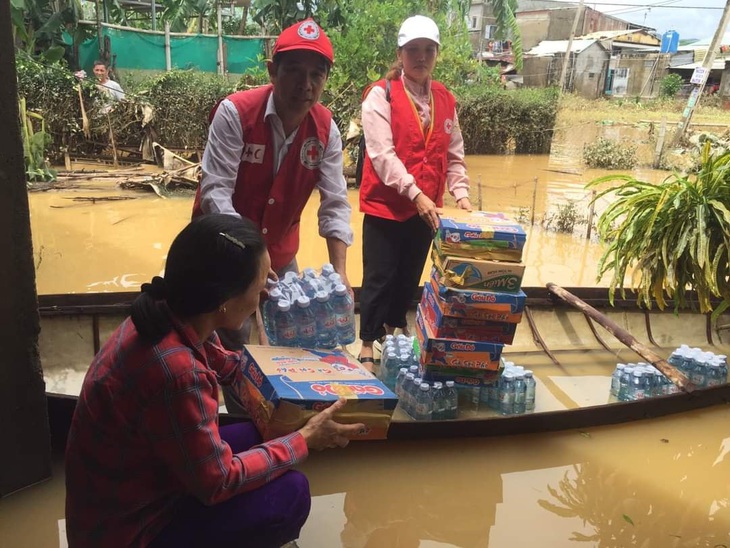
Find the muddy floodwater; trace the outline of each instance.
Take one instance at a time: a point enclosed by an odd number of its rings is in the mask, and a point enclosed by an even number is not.
[[[100,180],[81,184],[73,190],[30,193],[31,218],[38,290],[39,294],[135,291],[144,282],[162,271],[166,252],[173,238],[189,220],[193,196],[188,194],[164,199],[152,193],[120,190]],[[485,210],[506,212],[519,219],[528,233],[524,260],[526,267],[524,286],[543,285],[550,281],[569,286],[605,285],[608,280],[596,281],[596,265],[603,249],[594,236],[586,240],[590,193],[585,187],[586,182],[610,172],[586,169],[581,160],[582,143],[594,139],[599,129],[593,126],[583,126],[569,131],[558,132],[551,155],[467,156],[468,171],[472,181],[471,197],[473,205]],[[327,258],[325,242],[317,234],[316,213],[320,197],[315,192],[302,216],[299,266],[319,267]],[[355,233],[355,243],[348,252],[348,275],[352,284],[359,287],[362,278],[361,239],[362,217],[358,210],[358,193],[352,189],[348,196],[353,207],[352,226]],[[573,234],[558,233],[550,228],[556,226],[559,207],[574,203],[577,221]],[[647,130],[630,127],[601,129],[604,134],[608,129],[621,138],[641,140]],[[635,176],[651,182],[661,181],[668,173],[654,170],[635,170]],[[446,199],[446,210],[454,202]],[[430,267],[424,268],[424,280]],[[105,201],[109,196],[120,199]]]
[[[352,444],[347,450],[313,454],[301,467],[310,480],[313,498],[311,515],[299,541],[300,548],[464,548],[658,547],[730,547],[730,405],[670,417],[578,431],[496,438]],[[162,271],[167,249],[175,234],[189,221],[192,195],[163,199],[151,194],[106,188],[102,182],[91,182],[75,190],[32,193],[30,199],[38,291],[42,294],[138,290],[140,284]],[[559,207],[571,203],[585,219],[591,196],[584,183],[608,172],[585,169],[580,160],[582,146],[600,134],[641,143],[640,158],[650,154],[646,128],[587,125],[558,131],[551,155],[467,157],[474,206],[517,216],[528,233],[524,286],[536,286],[551,281],[567,286],[605,285],[608,281],[596,282],[596,266],[603,249],[594,236],[586,239],[587,224],[579,221],[573,234],[557,233],[545,227],[555,222]],[[0,546],[58,546],[63,516],[63,477],[60,462],[52,482],[29,489],[0,503]],[[566,378],[554,377],[576,405],[594,405],[593,399],[606,398],[607,380],[575,363]],[[299,265],[316,267],[326,260],[326,246],[317,234],[315,194],[303,214]],[[348,255],[348,274],[353,285],[361,285],[361,216],[357,211],[357,191],[350,191],[355,242]],[[668,173],[640,168],[632,173],[645,181],[660,182]],[[131,198],[117,201],[91,200],[110,196]],[[585,363],[610,369],[611,363],[596,364],[586,357]]]

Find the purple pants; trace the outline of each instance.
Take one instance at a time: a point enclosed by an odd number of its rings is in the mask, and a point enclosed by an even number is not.
[[[177,514],[152,543],[149,548],[172,547],[176,548],[213,546],[217,547],[277,548],[297,538],[309,514],[311,502],[308,481],[301,472],[289,471],[283,475],[259,488],[236,496],[224,502],[211,506],[205,506],[193,497],[186,497],[181,502]],[[242,452],[262,442],[260,435],[251,423],[240,423],[219,428],[221,438],[227,442],[234,453]]]

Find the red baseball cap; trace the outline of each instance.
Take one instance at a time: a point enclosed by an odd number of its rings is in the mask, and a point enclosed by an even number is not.
[[[308,50],[316,52],[323,56],[332,64],[334,61],[334,54],[332,44],[319,25],[313,19],[308,19],[291,26],[282,31],[278,37],[274,46],[273,53],[274,57],[277,53],[296,50]]]

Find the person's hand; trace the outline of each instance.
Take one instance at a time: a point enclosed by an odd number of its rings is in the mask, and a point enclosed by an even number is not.
[[[346,447],[349,442],[349,437],[353,436],[365,428],[364,424],[357,424],[347,425],[338,423],[334,421],[333,417],[335,413],[344,407],[347,401],[345,398],[341,398],[328,408],[311,418],[299,431],[304,438],[308,448],[320,451],[327,448]]]
[[[433,232],[437,232],[439,225],[439,218],[440,210],[436,207],[435,203],[422,192],[421,192],[414,200],[418,213],[422,220],[430,227]]]
[[[87,76],[86,72],[84,70],[80,70],[76,72],[75,71],[74,75],[77,79],[82,80],[84,80]]]
[[[472,210],[472,206],[470,201],[468,197],[463,197],[457,201],[457,204],[458,208],[471,212]]]
[[[336,270],[336,271],[340,276],[342,282],[345,286],[350,294],[350,295],[354,302],[354,292],[349,281],[345,272]]]

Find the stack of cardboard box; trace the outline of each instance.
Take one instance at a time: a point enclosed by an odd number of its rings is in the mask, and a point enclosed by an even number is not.
[[[423,378],[429,381],[454,380],[458,388],[486,386],[498,378],[503,345],[513,343],[517,325],[521,320],[526,297],[520,288],[525,267],[521,262],[526,236],[520,225],[503,214],[477,211],[442,216],[439,230],[435,236],[432,255],[434,266],[430,280],[425,286],[417,314],[417,334],[421,349],[421,365]]]

